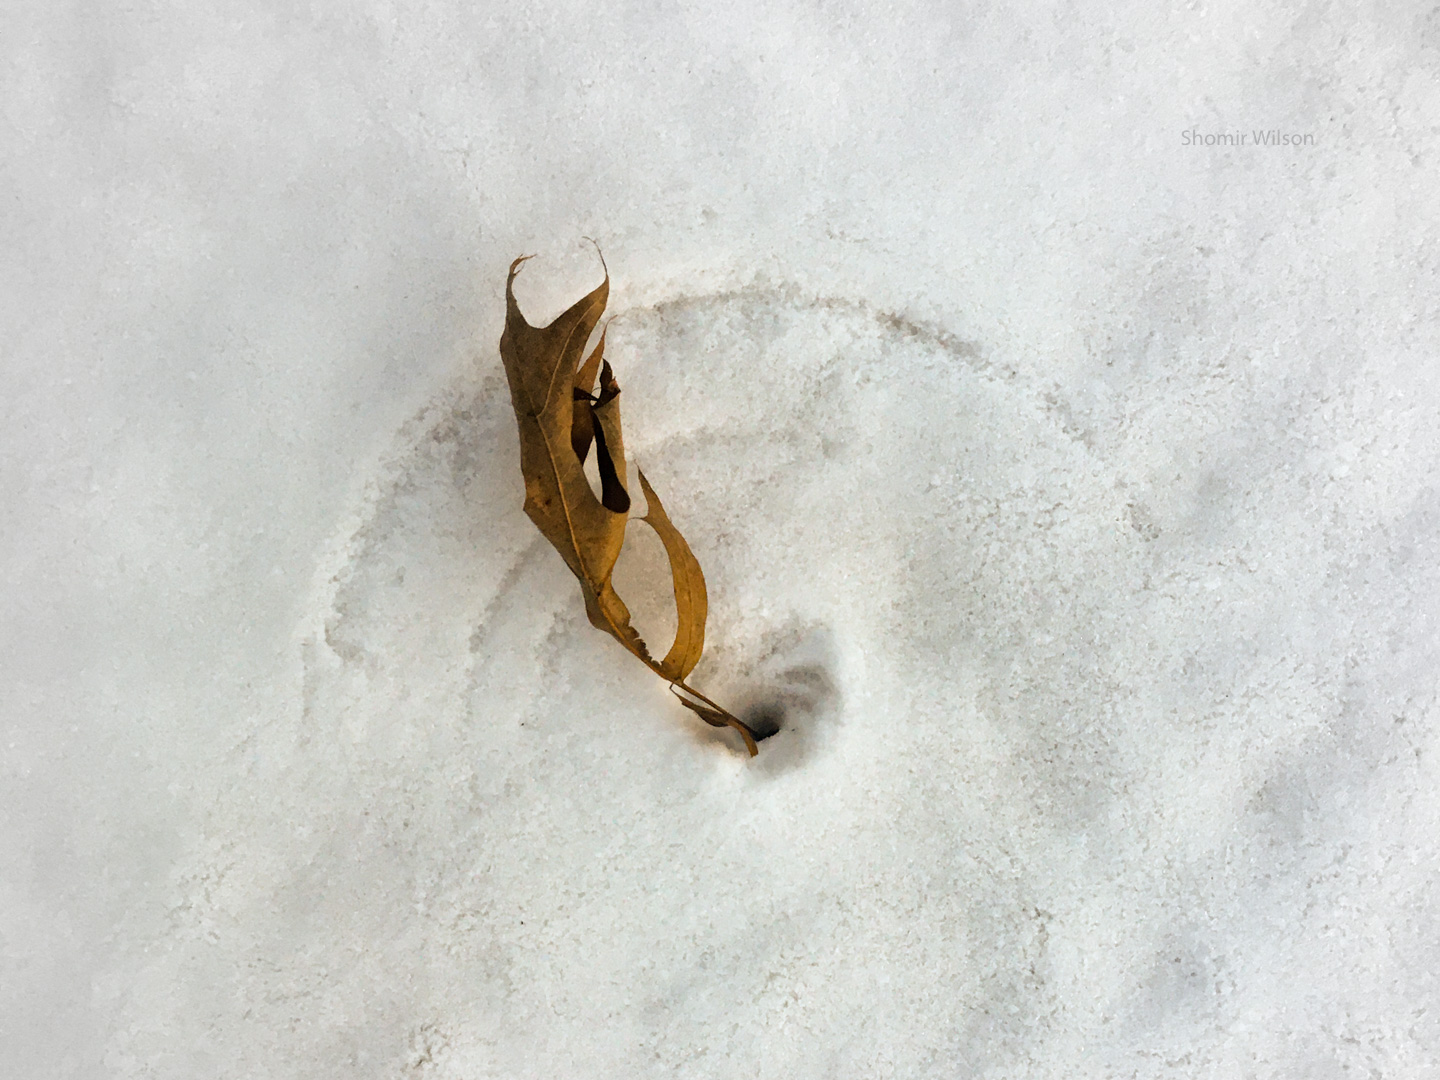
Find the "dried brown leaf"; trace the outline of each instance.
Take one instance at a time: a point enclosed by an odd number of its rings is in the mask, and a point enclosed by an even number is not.
[[[669,682],[680,701],[712,726],[729,726],[739,731],[751,755],[757,754],[754,732],[739,719],[684,683],[703,651],[707,604],[704,580],[698,561],[641,472],[640,481],[648,504],[645,520],[659,534],[668,554],[677,609],[677,637],[663,660],[655,661],[632,624],[629,610],[614,590],[611,577],[622,547],[631,502],[619,409],[620,387],[604,354],[604,332],[592,354],[581,363],[584,346],[599,320],[608,298],[608,278],[545,328],[531,327],[518,308],[512,285],[525,256],[511,263],[506,289],[507,314],[500,345],[519,430],[522,472],[526,490],[524,510],[580,581],[590,623],[614,636],[626,649]],[[603,490],[597,499],[583,468],[593,441]],[[598,367],[599,395],[593,394]]]

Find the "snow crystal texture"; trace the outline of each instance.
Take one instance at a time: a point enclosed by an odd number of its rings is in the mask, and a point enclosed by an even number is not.
[[[74,8],[24,1],[6,15],[3,115],[5,423],[0,430],[0,767],[0,1076],[22,1078],[956,1078],[1430,1077],[1440,1068],[1440,745],[1440,280],[1435,196],[1440,21],[1417,6],[1369,10],[924,3],[646,6],[381,3]],[[596,239],[612,273],[608,351],[621,385],[627,443],[705,567],[712,608],[696,686],[741,715],[781,725],[753,762],[585,620],[577,584],[523,514],[514,417],[498,355],[506,266],[533,252],[515,288],[531,322],[545,322],[600,280]],[[662,548],[638,527],[616,573],[643,633],[662,652],[673,626]]]

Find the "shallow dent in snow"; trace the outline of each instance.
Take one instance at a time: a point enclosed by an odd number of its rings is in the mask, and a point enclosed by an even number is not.
[[[779,724],[756,761],[678,706],[655,677],[587,623],[574,580],[523,515],[512,411],[494,350],[480,347],[473,379],[436,400],[398,434],[393,455],[336,545],[304,643],[304,709],[258,734],[242,780],[219,797],[220,845],[188,872],[200,901],[155,977],[206,961],[243,977],[196,986],[172,1014],[132,1018],[135,1053],[155,1052],[147,1038],[214,1043],[235,1068],[285,1057],[299,1075],[349,1060],[378,1075],[405,1064],[427,1075],[955,1075],[955,1069],[1027,1070],[1036,1053],[1071,1061],[1087,1031],[1146,1047],[1224,1023],[1250,960],[1226,950],[1286,905],[1252,855],[1265,841],[1253,807],[1278,805],[1262,763],[1298,746],[1331,711],[1327,678],[1297,663],[1286,604],[1312,604],[1324,567],[1283,552],[1267,567],[1245,562],[1246,531],[1205,516],[1209,473],[1197,467],[1188,504],[1149,486],[1150,445],[1095,437],[1051,387],[1027,385],[983,347],[850,301],[765,285],[617,311],[607,347],[622,387],[627,442],[705,567],[711,600],[708,647],[693,684],[746,717]],[[665,625],[669,580],[630,570],[623,591],[642,629]],[[1283,501],[1284,487],[1247,489],[1241,519]]]

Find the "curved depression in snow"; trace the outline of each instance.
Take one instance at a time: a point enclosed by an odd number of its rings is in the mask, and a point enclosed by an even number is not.
[[[298,1074],[398,1053],[426,1075],[737,1075],[939,1075],[1035,1059],[1080,1062],[1087,1031],[1154,1046],[1211,1021],[1219,982],[1244,983],[1243,960],[1223,955],[1210,930],[1264,922],[1269,885],[1234,850],[1284,834],[1262,805],[1267,772],[1224,763],[1275,758],[1300,739],[1292,718],[1323,709],[1315,679],[1277,661],[1288,641],[1264,614],[1286,579],[1305,592],[1304,555],[1235,577],[1201,556],[1230,542],[1213,531],[1201,548],[1184,506],[1147,506],[1118,451],[980,345],[847,301],[761,286],[619,311],[606,346],[621,383],[627,442],[702,562],[711,594],[708,646],[693,683],[741,714],[782,723],[756,761],[678,706],[654,676],[586,622],[576,582],[524,516],[513,415],[497,356],[482,348],[474,377],[411,421],[338,546],[304,643],[304,710],[256,735],[248,787],[222,796],[228,842],[192,873],[215,913],[190,916],[193,937],[165,963],[216,962],[246,972],[231,998],[216,978],[212,1006],[182,1002],[187,1023],[206,1018],[233,1067],[287,1059]],[[639,528],[617,573],[640,628],[663,651],[670,600],[661,550]],[[175,1025],[136,1018],[137,1040]]]

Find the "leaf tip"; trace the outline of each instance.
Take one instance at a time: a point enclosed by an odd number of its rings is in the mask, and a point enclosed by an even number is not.
[[[602,268],[608,282],[608,267],[605,262],[600,246],[594,238],[586,236],[581,238],[588,241],[596,248],[597,255],[602,263]]]
[[[739,733],[744,741],[750,757],[758,756],[757,740],[751,728],[737,717],[698,694],[683,683],[671,683],[670,690],[683,705],[695,713],[711,727],[732,727]],[[681,694],[676,685],[703,699],[699,701],[690,699]]]

